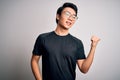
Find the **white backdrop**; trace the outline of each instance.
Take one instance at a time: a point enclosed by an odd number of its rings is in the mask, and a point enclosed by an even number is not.
[[[88,73],[86,74],[82,74],[78,69],[77,67],[76,71],[77,75],[76,76],[76,80],[120,80],[120,64],[119,60],[120,52],[120,31],[119,33],[120,27],[120,0],[42,0],[44,1],[38,0],[0,0],[0,80],[34,80],[34,78],[31,71],[30,62],[33,46],[37,37],[40,33],[47,32],[54,30],[56,27],[55,16],[56,18],[56,11],[58,7],[59,7],[66,1],[75,3],[78,7],[79,11],[78,15],[79,19],[76,22],[74,26],[70,29],[70,33],[79,38],[83,41],[85,49],[86,54],[87,56],[89,51],[90,45],[90,39],[92,35],[96,35],[100,37],[102,39],[101,40],[97,48],[94,60],[92,65]]]

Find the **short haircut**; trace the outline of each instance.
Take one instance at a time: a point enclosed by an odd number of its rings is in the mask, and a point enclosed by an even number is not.
[[[77,17],[77,12],[78,10],[76,5],[72,3],[68,2],[67,2],[65,3],[60,7],[57,9],[57,14],[61,15],[61,12],[65,9],[63,8],[69,7],[73,9],[75,12]],[[58,25],[58,21],[56,17],[56,22]]]

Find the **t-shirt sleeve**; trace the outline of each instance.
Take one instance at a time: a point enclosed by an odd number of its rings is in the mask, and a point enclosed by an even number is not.
[[[37,38],[35,43],[34,46],[32,53],[35,55],[42,55],[43,51],[43,40],[40,34],[38,37],[39,38]]]
[[[77,54],[77,60],[80,59],[86,59],[84,48],[83,44],[81,40],[80,41],[79,39],[78,43],[77,47],[78,45]]]

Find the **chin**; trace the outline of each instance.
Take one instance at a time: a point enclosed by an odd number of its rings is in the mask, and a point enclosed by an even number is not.
[[[71,28],[71,26],[64,26],[63,28],[67,30]]]
[[[73,26],[66,26],[67,29],[69,29]]]

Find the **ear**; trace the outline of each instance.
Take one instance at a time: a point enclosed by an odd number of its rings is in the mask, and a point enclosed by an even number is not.
[[[58,13],[56,16],[57,21],[58,19],[59,21],[60,16]]]

